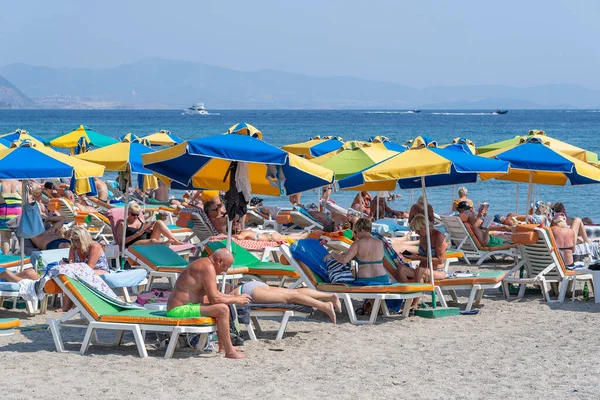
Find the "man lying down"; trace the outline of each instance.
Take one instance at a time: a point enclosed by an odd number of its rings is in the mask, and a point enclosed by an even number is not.
[[[167,316],[176,318],[199,317],[214,317],[217,322],[217,332],[219,343],[219,352],[224,352],[226,358],[245,358],[246,355],[236,350],[231,341],[229,333],[229,304],[244,305],[251,302],[259,304],[281,303],[290,304],[298,304],[316,308],[327,314],[334,324],[336,320],[335,311],[341,312],[341,304],[336,294],[327,294],[309,289],[291,289],[271,287],[261,282],[247,282],[236,288],[228,294],[222,293],[218,290],[216,276],[226,271],[233,264],[233,257],[230,251],[226,249],[219,249],[208,257],[198,259],[189,264],[180,274],[168,300],[167,307]]]

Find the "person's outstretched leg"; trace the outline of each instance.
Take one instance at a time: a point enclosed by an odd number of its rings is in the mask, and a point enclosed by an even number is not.
[[[1,248],[2,254],[7,255],[5,254],[10,254],[10,247],[11,231],[7,230],[2,230],[0,233]]]
[[[172,243],[176,245],[181,245],[185,243],[178,240],[174,237],[172,233],[164,222],[158,219],[155,223],[150,236],[151,239],[158,239],[162,236],[166,237]]]
[[[573,229],[576,233],[576,234],[582,238],[583,242],[591,242],[591,241],[588,237],[586,232],[585,227],[582,221],[579,217],[574,217],[571,224],[571,229]]]
[[[39,278],[38,274],[31,268],[26,269],[17,273],[14,273],[9,270],[0,267],[0,278],[7,282],[18,282],[24,279],[38,280]]]
[[[297,289],[286,289],[289,290],[295,290],[314,299],[324,301],[330,302],[334,304],[335,308],[338,312],[341,312],[341,303],[337,294],[333,293],[329,294],[308,288],[301,288]]]
[[[265,286],[260,286],[255,288],[252,294],[252,299],[253,303],[266,304],[273,303],[300,304],[319,309],[328,315],[334,324],[336,323],[336,316],[334,306],[332,302],[323,302],[315,299],[307,295],[295,290]]]
[[[246,358],[246,355],[236,350],[231,341],[230,333],[229,314],[229,308],[226,304],[207,305],[201,304],[200,311],[203,316],[216,318],[217,328],[217,333],[219,340],[219,352],[225,352],[225,358],[241,359]]]

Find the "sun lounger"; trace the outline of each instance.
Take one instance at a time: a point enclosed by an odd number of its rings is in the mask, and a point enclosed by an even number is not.
[[[279,212],[276,218],[277,227],[277,231],[290,233],[295,232],[308,232],[314,230],[323,230],[323,224],[315,219],[303,208],[298,207],[293,210],[283,210]]]
[[[20,287],[19,283],[11,282],[6,282],[0,281],[0,308],[3,307],[4,300],[8,298],[13,298],[13,303],[12,307],[16,308],[17,303],[20,296],[19,293]],[[0,255],[0,267],[8,269],[12,272],[16,272],[20,269],[21,261],[20,256],[6,255]],[[38,308],[37,303],[30,301],[25,301],[26,309],[29,314],[34,314]],[[24,261],[24,268],[31,268],[30,258],[26,257]]]
[[[468,257],[473,256],[478,258],[476,265],[481,265],[487,259],[494,256],[511,257],[515,257],[517,253],[516,250],[516,244],[509,244],[501,246],[491,247],[480,244],[478,240],[471,230],[469,226],[464,224],[458,216],[440,216],[446,230],[448,238],[451,242],[455,250],[459,250],[463,252],[464,256],[463,258],[467,264],[470,264]]]
[[[313,311],[311,307],[287,304],[250,304],[250,316],[251,320],[249,324],[246,324],[246,328],[251,340],[256,341],[257,337],[255,331],[262,332],[258,319],[259,317],[274,318],[281,318],[279,328],[275,340],[281,340],[286,330],[289,319],[293,317],[306,319]]]
[[[297,242],[295,252],[296,256],[302,255],[304,261],[300,260],[292,255],[292,250],[286,244],[281,247],[282,252],[301,277],[302,282],[310,288],[329,293],[336,293],[345,304],[351,323],[356,325],[363,324],[374,324],[381,306],[385,316],[390,315],[384,300],[411,299],[421,297],[424,293],[433,291],[433,286],[429,284],[399,284],[364,286],[357,286],[342,284],[334,284],[328,283],[311,269],[305,262],[319,264],[313,267],[324,268],[323,254],[327,252],[316,239],[304,239]],[[374,300],[373,306],[369,320],[358,320],[351,299],[363,300],[368,299]],[[410,302],[405,301],[403,312],[404,317],[408,316]]]
[[[469,290],[470,292],[465,311],[471,311],[473,306],[478,307],[484,290],[489,289],[497,289],[502,285],[502,281],[505,275],[505,271],[487,271],[483,272],[476,272],[474,276],[461,278],[461,277],[451,277],[443,279],[436,279],[435,284],[438,295],[438,299],[443,307],[447,306],[442,292],[448,291],[454,302],[458,303],[458,299],[456,294],[456,290]],[[383,262],[389,276],[394,279],[394,274],[397,268],[393,258],[386,248],[384,248],[385,254]],[[462,253],[447,252],[446,257],[454,255],[455,259],[462,257]],[[445,269],[448,274],[448,265],[446,262]]]
[[[179,274],[190,263],[168,247],[163,245],[134,245],[128,247],[125,252],[125,256],[130,259],[133,263],[138,264],[144,268],[149,272],[148,283],[148,290],[151,290],[155,278],[164,277],[168,279],[172,287],[174,287]],[[247,268],[234,268],[229,269],[226,279],[239,279],[243,273],[249,272]]]
[[[292,266],[266,260],[261,260],[235,242],[231,242],[231,249],[234,256],[234,261],[232,266],[236,268],[240,267],[248,269],[248,275],[256,276],[262,279],[275,277],[281,279],[282,286],[286,277],[298,279],[299,275]],[[221,241],[217,242],[208,242],[205,248],[204,255],[209,255],[218,249],[226,247],[226,241]],[[272,249],[279,251],[279,247]]]
[[[62,291],[66,295],[76,304],[74,309],[66,313],[59,319],[49,318],[48,323],[56,348],[57,352],[66,352],[60,329],[67,327],[87,328],[79,353],[85,354],[92,340],[96,335],[94,331],[104,329],[117,331],[116,345],[120,344],[123,337],[123,332],[127,330],[131,331],[134,337],[139,354],[143,358],[148,356],[145,344],[144,335],[146,331],[166,332],[171,334],[164,358],[170,358],[174,351],[180,334],[187,333],[208,334],[216,331],[213,318],[169,318],[164,311],[147,310],[142,308],[123,307],[107,300],[94,292],[81,283],[64,275],[60,275],[53,280]],[[83,324],[70,320],[79,313],[86,323]]]
[[[268,226],[273,227],[271,228],[276,229],[276,222],[271,215],[263,212],[258,208],[248,208],[244,220],[244,226],[255,226],[264,229]]]
[[[0,336],[8,336],[14,334],[14,330],[20,326],[20,320],[17,318],[0,318]]]
[[[513,239],[518,245],[518,249],[521,260],[507,274],[503,281],[503,290],[507,299],[510,299],[509,284],[519,285],[518,298],[523,298],[527,284],[535,285],[541,288],[543,296],[547,302],[564,302],[565,297],[569,284],[577,280],[590,281],[593,291],[593,280],[591,274],[579,274],[574,270],[567,269],[558,250],[551,229],[538,227],[528,231],[524,228],[514,234]],[[550,299],[550,285],[554,286],[559,296],[555,299]]]

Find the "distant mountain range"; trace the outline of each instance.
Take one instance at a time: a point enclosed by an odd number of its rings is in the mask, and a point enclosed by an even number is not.
[[[79,68],[54,68],[33,66],[25,64],[11,64],[0,68],[0,108],[154,108],[183,108],[197,102],[205,102],[208,109],[447,109],[487,109],[600,108],[600,91],[569,84],[545,85],[524,88],[496,85],[430,87],[421,89],[394,83],[373,81],[349,77],[316,77],[271,70],[241,71],[198,63],[151,58],[113,68],[95,70]]]

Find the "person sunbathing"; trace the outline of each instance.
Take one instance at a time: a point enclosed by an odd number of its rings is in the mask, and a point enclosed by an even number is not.
[[[419,196],[417,201],[411,208],[409,212],[408,221],[409,224],[416,215],[424,215],[424,201],[423,196]],[[431,204],[428,204],[428,214],[429,222],[433,227],[434,221],[434,210]]]
[[[370,207],[372,199],[373,200],[371,195],[367,191],[363,191],[356,195],[352,203],[351,208],[364,213],[364,214],[369,215],[371,212]]]
[[[165,237],[169,244],[180,245],[185,244],[174,237],[174,236],[162,220],[148,221],[142,223],[140,216],[142,210],[139,204],[134,201],[129,202],[128,214],[125,219],[118,223],[116,231],[122,233],[125,229],[125,242],[126,246],[130,246],[134,244],[146,245],[147,244],[159,244],[166,243],[160,238]]]
[[[482,246],[493,247],[501,246],[505,243],[501,237],[490,235],[489,230],[481,227],[483,220],[483,216],[479,214],[475,214],[472,210],[472,208],[465,200],[457,205],[458,216],[464,224],[468,224],[479,242]]]
[[[582,243],[578,243],[577,233],[567,226],[566,218],[563,213],[558,213],[552,221],[551,229],[556,243],[557,248],[562,257],[563,261],[567,267],[574,265],[574,255],[588,255],[597,260],[600,256],[600,249],[596,243],[592,243],[586,242]]]
[[[384,251],[383,243],[378,239],[374,238],[371,233],[372,229],[372,224],[368,218],[360,218],[354,225],[355,240],[346,252],[339,254],[335,254],[331,253],[325,256],[324,261],[334,259],[343,264],[347,264],[354,259],[357,264],[356,280],[353,284],[364,285],[374,285],[378,284],[382,285],[389,284],[390,281],[383,263]]]
[[[230,312],[228,305],[244,305],[249,303],[251,299],[248,294],[231,295],[222,293],[218,290],[216,276],[226,271],[233,264],[233,257],[230,251],[225,249],[218,249],[208,257],[198,259],[189,264],[180,274],[170,295],[167,304],[167,316],[171,318],[190,318],[211,317],[216,319],[219,348],[219,352],[224,352],[226,358],[239,359],[246,358],[246,355],[236,350],[231,341],[229,317]]]
[[[588,238],[584,225],[582,221],[579,217],[568,217],[564,203],[558,202],[554,204],[552,209],[555,214],[561,213],[565,215],[567,225],[577,233],[580,242],[592,242],[592,240]]]
[[[284,235],[274,231],[272,232],[263,233],[248,229],[245,229],[231,236],[239,240],[273,241],[280,242],[285,242],[291,240],[298,240],[308,237],[308,233]],[[228,234],[227,220],[228,220],[224,204],[220,202],[211,202],[205,203],[204,210],[210,221],[213,226],[219,234]]]
[[[0,282],[4,281],[5,282],[18,282],[24,279],[39,280],[39,276],[33,268],[28,268],[16,273],[13,272],[5,268],[0,267]]]
[[[66,218],[62,216],[58,216],[56,222],[49,228],[44,232],[39,235],[34,237],[30,239],[33,244],[40,250],[52,250],[62,248],[70,248],[71,242],[62,235],[62,229]]]
[[[379,217],[382,218],[386,217],[405,218],[409,218],[409,213],[402,211],[395,210],[391,209],[388,205],[385,197],[374,196],[376,197],[372,199],[370,206],[371,216],[373,218],[377,218],[378,214],[377,210],[379,206]]]
[[[419,244],[416,254],[406,255],[410,260],[419,262],[418,267],[414,269],[406,265],[397,265],[396,273],[394,277],[398,282],[405,283],[412,281],[421,283],[430,281],[430,272],[428,264],[427,243],[427,232],[429,229],[431,248],[431,254],[434,279],[443,279],[447,277],[445,270],[445,255],[448,244],[443,233],[426,224],[424,215],[417,215],[412,220],[409,227],[419,235]],[[415,298],[411,304],[411,308],[416,308],[419,302],[419,298]]]
[[[543,225],[541,226],[549,227],[551,223],[550,213],[550,209],[547,205],[542,203],[536,202],[536,208],[534,213],[527,216],[526,221],[527,223],[534,224]]]
[[[88,213],[93,213],[98,212],[96,211],[98,210],[93,207],[86,205],[83,204],[77,200],[73,192],[72,191],[68,189],[64,191],[64,197],[72,203],[75,209],[75,211],[87,212]]]
[[[336,316],[335,311],[341,312],[341,302],[336,294],[329,294],[306,288],[292,289],[270,286],[263,282],[257,281],[250,281],[243,284],[232,291],[233,295],[245,294],[250,297],[251,303],[258,304],[275,304],[279,303],[286,304],[296,304],[303,305],[315,308],[325,313],[331,320],[336,325]]]
[[[496,214],[494,217],[493,221],[498,224],[503,225],[507,227],[511,227],[517,225],[518,223],[518,218],[525,218],[525,217],[515,213],[509,213],[505,216],[504,216],[500,214]]]
[[[457,211],[458,204],[461,202],[465,201],[469,204],[472,209],[473,207],[473,201],[468,198],[468,191],[466,187],[460,187],[458,190],[458,198],[454,200],[451,211]]]

